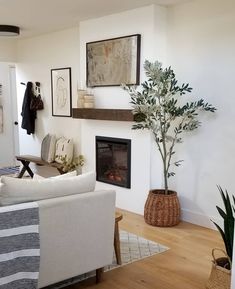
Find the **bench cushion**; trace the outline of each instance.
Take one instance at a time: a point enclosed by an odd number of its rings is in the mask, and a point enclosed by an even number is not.
[[[41,159],[49,163],[53,162],[55,159],[55,154],[56,140],[56,136],[54,135],[47,134],[42,141],[41,148]]]
[[[80,175],[63,179],[48,178],[42,180],[22,179],[15,178],[2,176],[1,181],[3,185],[0,188],[0,206],[9,205],[26,202],[53,198],[94,191],[95,188],[96,176],[95,172],[90,172]]]
[[[68,165],[69,164],[72,162],[73,158],[73,140],[71,139],[67,139],[63,137],[62,137],[58,139],[56,143],[55,160],[58,163],[63,164],[65,161]]]

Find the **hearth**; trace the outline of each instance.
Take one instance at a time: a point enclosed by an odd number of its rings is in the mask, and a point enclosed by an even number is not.
[[[131,140],[127,139],[106,137],[100,136],[96,136],[96,165],[97,181],[111,184],[123,187],[130,188],[131,186]]]

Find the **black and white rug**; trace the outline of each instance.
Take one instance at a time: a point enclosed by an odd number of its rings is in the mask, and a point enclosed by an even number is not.
[[[14,167],[10,167],[0,168],[0,176],[7,175],[11,176],[12,175],[18,174],[19,172],[20,167],[18,166],[12,166]]]
[[[146,239],[134,234],[121,230],[120,231],[120,243],[121,253],[122,265],[118,265],[116,261],[115,255],[114,255],[112,264],[106,267],[105,271],[111,270],[119,267],[124,266],[133,262],[138,261],[147,257],[164,252],[170,248],[160,244]],[[65,287],[79,282],[83,280],[91,277],[95,275],[95,272],[90,272],[79,276],[75,277],[65,281],[49,286],[43,289],[54,289],[65,288]]]

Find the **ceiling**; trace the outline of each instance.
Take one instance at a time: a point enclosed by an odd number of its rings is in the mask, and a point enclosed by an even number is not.
[[[21,37],[30,37],[64,29],[78,25],[80,21],[103,16],[151,4],[157,4],[166,6],[191,1],[189,0],[114,0],[0,0],[0,24],[21,26]]]

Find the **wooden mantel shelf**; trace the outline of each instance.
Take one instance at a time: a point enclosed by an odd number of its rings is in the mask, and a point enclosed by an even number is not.
[[[127,109],[105,109],[87,108],[73,108],[72,111],[72,117],[74,118],[85,119],[102,120],[121,121],[133,121],[133,115],[131,110]]]

